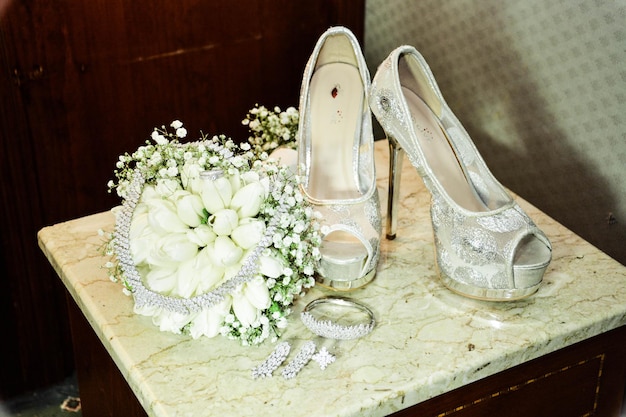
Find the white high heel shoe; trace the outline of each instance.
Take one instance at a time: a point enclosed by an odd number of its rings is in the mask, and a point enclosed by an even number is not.
[[[380,66],[373,80],[369,99],[372,110],[387,134],[391,146],[390,203],[397,201],[401,160],[404,150],[432,195],[431,212],[439,271],[443,283],[455,292],[474,298],[499,301],[522,298],[533,294],[539,287],[551,258],[551,246],[549,240],[523,211],[490,172],[466,131],[447,105],[424,58],[412,46],[401,46],[393,51]],[[396,207],[389,209],[388,236],[394,238]]]
[[[332,27],[320,37],[304,70],[299,106],[300,116],[297,140],[298,156],[298,167],[303,193],[322,215],[322,230],[323,240],[320,250],[322,258],[317,271],[318,280],[322,285],[339,290],[348,290],[361,287],[374,278],[379,257],[381,219],[376,181],[371,113],[367,100],[367,94],[370,84],[370,76],[357,39],[351,31],[344,27]]]

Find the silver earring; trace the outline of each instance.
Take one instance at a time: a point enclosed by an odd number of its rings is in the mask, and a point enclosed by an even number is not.
[[[312,341],[307,341],[304,345],[300,351],[296,356],[285,368],[282,373],[285,379],[291,379],[295,377],[301,370],[312,358],[316,350],[316,344]]]
[[[281,342],[276,346],[274,350],[265,361],[260,364],[256,367],[252,369],[252,377],[255,379],[260,378],[271,377],[273,372],[284,362],[288,355],[290,351],[291,347],[288,342]]]

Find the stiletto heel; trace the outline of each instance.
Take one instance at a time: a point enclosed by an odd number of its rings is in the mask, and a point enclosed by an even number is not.
[[[319,39],[305,68],[300,96],[300,117],[297,137],[298,159],[298,171],[301,178],[300,186],[306,198],[322,216],[322,231],[321,260],[316,272],[318,281],[324,286],[338,290],[349,290],[361,287],[374,278],[379,257],[381,220],[376,181],[371,113],[367,100],[367,95],[371,81],[359,43],[353,33],[344,27],[333,27],[326,31]]]
[[[409,160],[417,170],[431,194],[431,216],[434,232],[437,263],[443,283],[455,292],[474,298],[498,301],[527,297],[538,290],[551,259],[551,245],[548,239],[492,175],[466,131],[447,105],[424,58],[412,46],[400,46],[379,67],[370,90],[370,106],[391,141],[391,164],[398,165],[398,145],[405,151]],[[395,202],[398,193],[399,173],[392,167],[392,185],[390,233],[395,234]]]
[[[392,240],[396,238],[397,222],[400,188],[401,174],[403,163],[404,151],[393,137],[388,137],[389,149],[389,156],[390,160],[389,169],[388,197],[387,208],[386,231],[386,238]]]

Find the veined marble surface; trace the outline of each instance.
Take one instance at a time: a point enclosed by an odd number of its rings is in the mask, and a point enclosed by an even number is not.
[[[263,416],[268,415],[339,416],[383,416],[575,343],[626,324],[626,268],[521,199],[520,204],[552,240],[553,259],[538,293],[525,300],[501,303],[476,301],[452,293],[439,282],[434,262],[434,249],[428,207],[430,197],[413,167],[405,160],[403,174],[397,239],[382,241],[382,255],[376,279],[368,287],[346,294],[369,305],[376,314],[377,324],[373,332],[364,338],[351,341],[320,341],[338,357],[324,372],[313,361],[294,379],[285,381],[278,370],[272,378],[252,380],[251,370],[268,356],[275,346],[268,342],[258,347],[245,347],[222,337],[195,340],[187,336],[160,332],[148,318],[133,314],[133,300],[122,293],[121,286],[110,281],[103,266],[107,260],[100,252],[104,239],[98,235],[98,229],[113,230],[114,219],[112,213],[106,212],[43,228],[38,234],[40,246],[150,416],[161,417],[209,415]],[[315,338],[299,321],[299,311],[311,300],[328,293],[315,287],[296,303],[289,325],[281,339],[292,343],[291,360],[306,341]],[[383,211],[387,201],[388,156],[386,140],[376,143],[378,185]]]

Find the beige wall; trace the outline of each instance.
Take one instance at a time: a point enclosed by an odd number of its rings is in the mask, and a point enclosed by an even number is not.
[[[622,263],[626,261],[626,1],[588,0],[367,0],[364,48],[372,76],[380,62],[398,44],[411,44],[421,52],[429,63],[451,108],[462,121],[493,172],[502,183]]]

